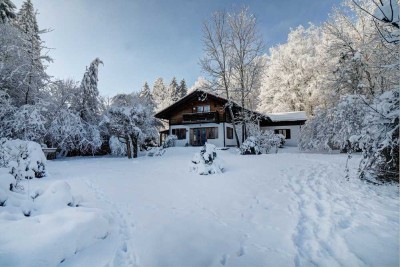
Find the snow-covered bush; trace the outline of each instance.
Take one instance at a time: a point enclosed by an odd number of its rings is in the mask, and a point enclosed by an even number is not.
[[[175,135],[168,135],[164,141],[162,145],[163,148],[174,147],[175,147],[176,139],[177,141],[177,136]]]
[[[368,101],[363,95],[348,95],[341,97],[340,101],[335,107],[328,109],[318,109],[313,117],[309,119],[301,129],[299,139],[299,146],[301,150],[329,151],[335,149],[345,149],[348,145],[351,136],[360,134],[363,127],[364,116],[367,111],[367,105]]]
[[[152,148],[148,151],[146,155],[150,157],[157,156],[161,156],[166,152],[165,148],[161,147],[154,147]]]
[[[257,155],[264,153],[268,153],[272,150],[276,152],[278,148],[282,143],[282,139],[279,135],[275,134],[271,131],[259,131],[257,132],[253,132],[254,135],[248,137],[241,145],[240,150],[242,155],[253,154]]]
[[[112,155],[119,156],[126,156],[127,154],[126,148],[126,144],[118,139],[118,137],[112,136],[111,137],[109,141],[109,145],[111,152]]]
[[[252,136],[250,136],[243,142],[240,148],[241,154],[257,154],[255,155],[261,154],[260,144],[258,139],[256,137]]]
[[[215,145],[206,143],[202,148],[200,152],[201,153],[195,153],[194,157],[192,159],[190,170],[197,173],[201,175],[215,174],[222,173],[224,169],[223,163],[219,157],[217,157],[217,154]]]
[[[42,150],[41,146],[37,143],[31,141],[15,140],[10,140],[3,138],[0,141],[0,159],[2,166],[10,168],[10,173],[16,180],[15,186],[18,186],[18,184],[22,179],[43,178],[46,174],[46,158]]]
[[[276,137],[279,138],[279,146],[280,148],[284,147],[286,140],[285,136],[282,134],[276,134]]]
[[[351,141],[361,147],[363,156],[360,165],[360,178],[372,181],[376,180],[381,181],[398,182],[399,176],[399,117],[400,113],[399,108],[399,90],[393,90],[384,93],[379,97],[374,100],[373,104],[369,106],[364,122],[364,126],[361,134],[357,136],[353,136]]]

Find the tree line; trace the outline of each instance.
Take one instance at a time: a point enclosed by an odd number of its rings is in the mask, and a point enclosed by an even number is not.
[[[80,82],[69,79],[54,79],[47,74],[46,68],[52,61],[41,35],[49,31],[39,29],[36,17],[36,13],[31,0],[24,1],[18,13],[11,0],[0,0],[0,127],[1,137],[34,141],[49,146],[58,148],[59,156],[88,155],[111,153],[109,141],[112,137],[117,139],[124,147],[124,153],[129,157],[137,157],[138,149],[147,145],[157,145],[158,139],[158,129],[162,126],[153,116],[156,111],[164,108],[187,94],[187,87],[184,78],[178,83],[175,76],[169,85],[165,85],[162,78],[157,78],[151,91],[147,81],[139,93],[119,94],[110,98],[101,96],[98,89],[99,69],[103,64],[100,58],[95,58],[86,69]]]

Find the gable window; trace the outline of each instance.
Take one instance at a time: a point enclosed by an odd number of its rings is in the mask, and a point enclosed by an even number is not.
[[[206,136],[207,134],[207,139],[218,139],[218,128],[216,127],[209,127],[211,128],[206,128],[207,131]]]
[[[227,139],[233,139],[233,128],[229,127],[225,128],[227,129]]]
[[[172,135],[176,135],[178,140],[181,140],[186,139],[186,129],[184,128],[179,128],[177,129],[172,129]]]
[[[290,129],[275,129],[274,132],[276,134],[281,134],[286,137],[284,138],[286,139],[291,139],[291,133]]]
[[[196,108],[196,112],[199,113],[210,112],[210,105],[204,105],[202,106],[197,106]]]

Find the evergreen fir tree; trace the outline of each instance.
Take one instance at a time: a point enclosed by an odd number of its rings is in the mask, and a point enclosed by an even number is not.
[[[154,102],[155,102],[156,108],[157,111],[161,110],[167,106],[167,91],[162,78],[157,78],[153,86],[152,94]]]
[[[23,81],[25,89],[24,91],[25,95],[24,103],[27,104],[33,101],[39,91],[43,86],[45,81],[49,78],[45,71],[43,61],[51,62],[53,60],[48,56],[42,56],[41,51],[45,48],[39,34],[46,32],[39,29],[36,17],[36,13],[32,4],[31,0],[26,0],[23,4],[17,16],[16,23],[17,26],[23,34],[24,44],[23,48],[26,52],[28,56],[29,64],[26,77]]]
[[[169,97],[172,101],[172,103],[177,101],[180,97],[178,91],[178,85],[175,77],[174,76],[168,88],[168,91]]]
[[[155,105],[154,100],[147,82],[145,82],[145,83],[142,88],[142,89],[139,93],[139,98],[141,99],[152,108],[150,109],[153,110],[155,109]]]
[[[178,87],[178,97],[181,98],[187,95],[187,90],[188,92],[187,88],[186,83],[184,79],[182,79],[179,86]]]
[[[0,0],[0,23],[8,23],[13,20],[16,16],[14,9],[17,8],[11,0]]]
[[[141,98],[150,99],[152,98],[150,89],[147,82],[146,81],[142,88],[139,94],[140,99]]]
[[[83,78],[81,83],[82,99],[82,104],[80,112],[82,119],[86,122],[90,124],[96,124],[98,119],[99,103],[99,98],[98,100],[99,92],[97,87],[98,79],[98,68],[99,64],[104,64],[99,58],[97,58],[91,62],[90,67],[86,71]]]

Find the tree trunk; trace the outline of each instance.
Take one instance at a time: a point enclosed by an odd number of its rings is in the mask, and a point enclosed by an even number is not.
[[[233,129],[235,136],[237,144],[238,149],[240,146],[239,138],[237,133],[234,117],[231,104],[230,102],[228,108],[232,122]]]
[[[127,153],[128,159],[131,159],[132,157],[131,149],[131,145],[129,136],[126,136],[125,139],[126,144],[127,148]]]
[[[136,135],[132,135],[131,140],[132,138],[133,154],[133,158],[137,158],[138,154],[138,139]]]

